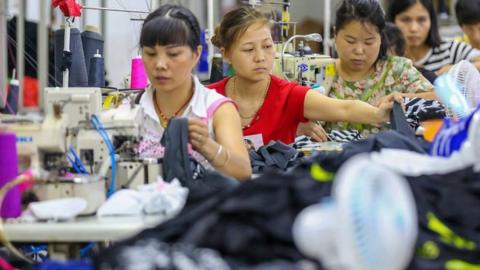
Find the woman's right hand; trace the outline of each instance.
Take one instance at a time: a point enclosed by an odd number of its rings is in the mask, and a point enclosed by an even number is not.
[[[324,142],[328,141],[328,137],[326,132],[320,124],[313,121],[309,121],[304,123],[300,123],[297,128],[297,135],[304,135],[310,137],[314,140],[320,142]]]
[[[194,150],[202,154],[208,159],[213,157],[217,150],[219,146],[213,139],[209,137],[208,127],[206,123],[201,120],[197,118],[192,117],[188,119],[189,140]]]
[[[393,92],[383,98],[378,106],[378,116],[380,120],[379,122],[385,122],[389,121],[390,117],[390,113],[393,107],[394,102],[397,102],[402,105],[402,108],[404,108],[404,102],[402,94],[398,92]]]

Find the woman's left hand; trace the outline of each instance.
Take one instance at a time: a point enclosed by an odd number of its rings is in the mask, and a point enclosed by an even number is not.
[[[449,64],[451,65],[446,65],[441,68],[437,71],[435,72],[438,76],[442,75],[446,73],[451,69],[453,65]]]
[[[401,94],[397,92],[394,92],[381,99],[378,105],[379,112],[379,118],[382,122],[386,122],[389,121],[390,113],[393,107],[393,105],[395,101],[402,105],[402,109],[404,107],[403,98]]]

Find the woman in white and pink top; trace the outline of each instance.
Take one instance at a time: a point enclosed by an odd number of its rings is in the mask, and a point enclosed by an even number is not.
[[[230,100],[204,87],[192,73],[199,59],[201,51],[200,38],[200,28],[197,20],[191,11],[181,6],[173,5],[164,5],[147,16],[142,27],[140,42],[143,62],[151,83],[142,97],[139,104],[144,108],[145,116],[143,131],[143,138],[138,149],[142,157],[148,157],[159,158],[163,156],[163,149],[159,142],[170,118],[175,117],[189,117],[189,141],[191,145],[193,157],[199,161],[239,180],[249,179],[251,170],[248,154],[243,143],[240,120],[236,107]]]

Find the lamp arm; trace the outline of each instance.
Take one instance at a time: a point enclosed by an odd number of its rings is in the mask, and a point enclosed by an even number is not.
[[[285,73],[284,58],[285,52],[288,45],[292,40],[296,38],[303,37],[303,35],[294,35],[288,39],[285,43],[282,49],[281,58],[281,64],[282,74],[286,77],[284,73]]]

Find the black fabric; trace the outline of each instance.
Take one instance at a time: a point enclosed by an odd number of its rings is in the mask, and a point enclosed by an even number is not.
[[[478,269],[480,265],[480,206],[480,174],[473,172],[471,168],[442,175],[438,175],[415,177],[408,178],[411,187],[415,198],[419,220],[419,235],[416,248],[416,254],[409,269]],[[433,215],[450,231],[446,234],[440,234],[434,226],[430,225],[429,218]],[[447,268],[447,264],[459,262],[463,267]],[[474,264],[477,268],[468,268],[467,264]]]
[[[188,185],[190,180],[193,179],[193,171],[191,164],[187,146],[188,146],[188,118],[172,118],[169,122],[167,127],[161,140],[161,144],[165,147],[163,162],[163,177],[165,181],[170,182],[174,178],[178,178],[182,184]]]
[[[169,182],[176,178],[180,181],[181,184],[189,189],[189,193],[187,201],[187,206],[209,196],[214,194],[218,191],[227,190],[237,186],[238,182],[231,178],[223,175],[215,171],[207,170],[189,155],[188,150],[188,118],[172,118],[169,122],[167,127],[161,140],[161,144],[165,147],[163,161],[163,177],[165,181]]]
[[[117,259],[113,262],[109,261],[102,264],[98,269],[115,269],[119,270],[142,269],[150,269],[181,270],[192,269],[215,270],[230,270],[228,263],[214,250],[198,248],[188,244],[168,244],[160,241],[154,238],[149,238],[138,242],[134,245],[123,248],[116,256]]]
[[[321,198],[330,194],[331,182],[322,183],[311,180],[309,173],[310,163],[305,163],[292,174],[267,173],[252,181],[246,182],[233,190],[222,191],[202,203],[183,212],[176,218],[149,230],[144,231],[134,238],[124,242],[102,253],[96,260],[96,265],[116,265],[117,261],[116,254],[140,241],[153,238],[165,242],[177,242],[189,243],[199,247],[211,248],[218,251],[237,268],[269,262],[276,260],[297,261],[303,258],[294,245],[291,232],[291,227],[296,216],[304,207],[318,202]]]
[[[361,153],[367,153],[381,150],[383,148],[401,149],[427,154],[428,144],[417,139],[408,137],[396,131],[388,130],[371,136],[366,139],[358,141],[347,143],[343,145],[343,152],[321,152],[309,158],[319,163],[327,170],[333,172],[337,171],[345,161],[354,156]]]
[[[268,170],[280,170],[284,171],[296,165],[300,162],[299,158],[303,157],[303,154],[298,152],[294,147],[285,144],[279,141],[271,141],[268,145],[260,147],[259,149],[255,151],[253,150],[249,151],[250,159],[253,173],[260,173],[264,172]]]
[[[391,129],[396,130],[400,133],[409,138],[414,139],[415,139],[415,134],[413,129],[409,126],[401,106],[399,103],[395,102],[390,115],[390,119]]]

